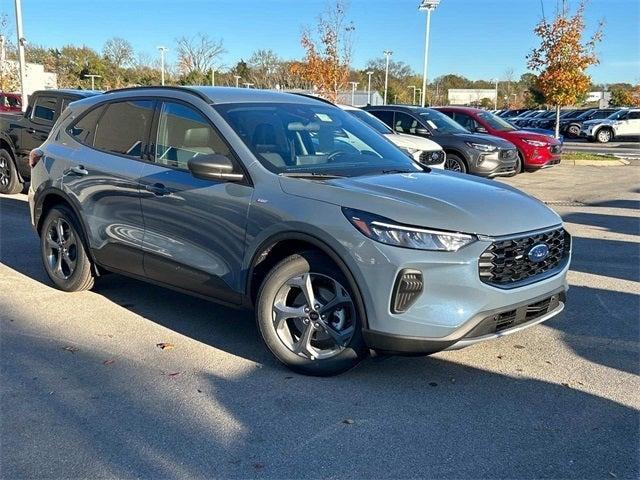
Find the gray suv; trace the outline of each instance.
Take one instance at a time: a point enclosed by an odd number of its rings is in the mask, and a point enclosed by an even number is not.
[[[456,122],[442,113],[434,109],[397,105],[387,106],[369,106],[364,109],[377,117],[385,123],[396,132],[424,137],[434,141],[442,147],[446,154],[445,169],[492,178],[502,176],[513,176],[517,174],[518,152],[516,148],[512,143],[492,135],[472,133]]]
[[[232,306],[253,308],[262,339],[277,359],[296,371],[320,376],[346,371],[374,349],[393,353],[420,354],[459,348],[516,331],[551,318],[564,308],[571,241],[558,215],[537,200],[507,186],[459,174],[422,168],[385,138],[343,110],[311,98],[261,90],[203,87],[156,87],[119,90],[72,103],[62,115],[45,143],[29,155],[32,171],[29,200],[33,225],[39,234],[44,267],[53,284],[65,291],[91,289],[95,278],[110,270]]]

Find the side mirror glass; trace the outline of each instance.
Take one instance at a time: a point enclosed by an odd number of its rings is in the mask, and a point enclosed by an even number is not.
[[[233,162],[226,156],[219,154],[207,154],[193,157],[188,161],[188,167],[192,175],[196,178],[207,180],[240,181],[244,178],[243,173],[235,173]]]

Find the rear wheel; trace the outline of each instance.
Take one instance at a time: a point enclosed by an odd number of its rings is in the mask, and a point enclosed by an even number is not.
[[[595,137],[598,143],[608,143],[613,137],[613,132],[608,128],[601,128],[597,133]]]
[[[0,148],[0,193],[5,194],[12,194],[21,193],[23,186],[10,153],[6,150]]]
[[[577,137],[580,133],[580,127],[577,125],[570,125],[567,130],[567,133],[571,136]]]
[[[259,330],[266,345],[276,358],[294,371],[310,375],[325,376],[341,373],[355,366],[368,352],[361,334],[361,319],[354,300],[354,295],[341,271],[330,259],[316,252],[304,252],[292,255],[278,263],[265,278],[257,298],[256,318]]]
[[[40,230],[41,244],[41,253],[45,269],[49,277],[56,287],[64,291],[71,292],[86,290],[92,288],[94,281],[91,262],[85,249],[78,220],[72,211],[62,204],[51,209],[44,221]]]
[[[463,173],[467,173],[467,168],[464,160],[455,154],[447,154],[445,164],[445,169],[448,170]]]

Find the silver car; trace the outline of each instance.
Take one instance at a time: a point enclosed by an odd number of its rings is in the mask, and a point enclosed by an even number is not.
[[[258,328],[266,345],[278,360],[296,371],[316,375],[333,375],[353,367],[373,349],[392,353],[421,354],[462,347],[521,330],[550,318],[564,310],[571,242],[559,216],[541,202],[517,190],[491,181],[419,166],[393,144],[348,113],[326,103],[296,95],[248,89],[201,87],[152,87],[115,91],[72,103],[61,116],[44,145],[31,152],[32,182],[28,192],[32,221],[41,239],[42,260],[50,280],[63,291],[91,289],[97,276],[113,271],[236,307],[254,309]]]

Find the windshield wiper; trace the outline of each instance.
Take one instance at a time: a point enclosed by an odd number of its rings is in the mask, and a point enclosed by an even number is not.
[[[382,174],[398,174],[413,173],[417,173],[421,172],[417,170],[413,170],[393,169],[387,169],[389,170],[384,170],[383,169]]]
[[[307,178],[322,179],[326,179],[343,178],[343,176],[335,174],[328,174],[317,172],[284,172],[279,174],[282,176],[294,178]]]

